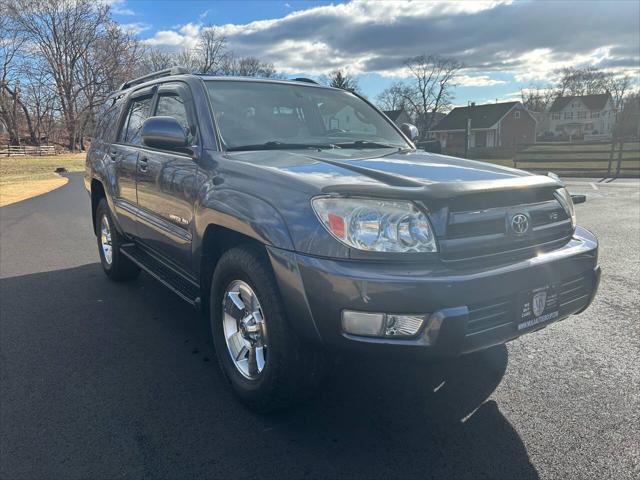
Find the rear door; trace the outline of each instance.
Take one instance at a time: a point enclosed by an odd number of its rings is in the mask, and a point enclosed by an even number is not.
[[[188,152],[167,151],[145,147],[140,152],[137,176],[137,193],[139,212],[138,236],[142,242],[175,263],[189,273],[191,269],[191,255],[195,192],[194,185],[198,168],[196,163]],[[199,142],[196,117],[191,94],[187,85],[179,82],[162,85],[158,90],[156,104],[153,116],[169,116],[178,120],[188,134],[189,144],[195,146]]]
[[[126,233],[137,236],[138,204],[136,186],[137,166],[140,146],[142,142],[141,131],[144,120],[149,117],[153,106],[153,89],[146,89],[135,93],[129,99],[123,121],[120,127],[116,141],[111,147],[108,154],[110,160],[114,165],[116,181],[114,187],[114,204],[119,223]]]

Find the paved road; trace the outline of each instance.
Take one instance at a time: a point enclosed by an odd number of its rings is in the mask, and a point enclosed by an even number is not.
[[[601,262],[604,272],[600,295],[589,312],[482,354],[433,366],[350,360],[342,362],[317,400],[292,412],[266,418],[248,412],[232,398],[213,360],[213,352],[199,316],[145,275],[130,284],[112,284],[102,275],[90,226],[88,199],[76,174],[67,186],[41,197],[0,209],[0,477],[4,479],[149,478],[347,478],[486,478],[523,479],[548,478],[638,478],[640,474],[640,348],[639,307],[640,197],[637,183],[605,185],[581,181],[571,188],[588,193],[589,202],[578,207],[579,220],[598,234],[602,243]]]

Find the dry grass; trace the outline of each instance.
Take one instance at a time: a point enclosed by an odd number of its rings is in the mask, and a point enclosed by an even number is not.
[[[24,156],[0,157],[0,207],[36,196],[50,191],[67,183],[66,179],[54,173],[56,168],[63,167],[69,172],[79,172],[84,171],[85,153],[53,156]]]

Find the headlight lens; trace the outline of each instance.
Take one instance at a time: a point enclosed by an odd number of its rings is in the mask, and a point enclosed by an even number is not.
[[[312,200],[313,208],[324,226],[335,238],[349,246],[359,250],[385,252],[437,252],[435,237],[427,217],[411,202],[354,198],[319,197]]]
[[[555,191],[555,195],[557,199],[561,204],[565,210],[567,214],[571,219],[572,227],[575,228],[576,226],[576,219],[575,208],[571,196],[566,188],[561,188]]]

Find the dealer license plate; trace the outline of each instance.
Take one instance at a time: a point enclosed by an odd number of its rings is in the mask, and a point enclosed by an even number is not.
[[[522,292],[520,296],[518,315],[516,322],[517,330],[525,330],[536,327],[542,324],[556,320],[559,316],[559,283],[555,283]]]

